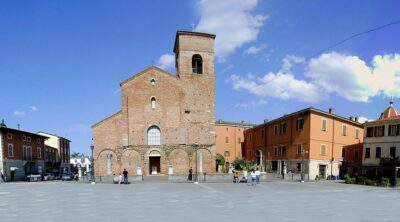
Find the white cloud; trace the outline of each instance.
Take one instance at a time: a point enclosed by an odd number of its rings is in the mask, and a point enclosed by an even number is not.
[[[30,112],[34,112],[38,111],[38,108],[35,106],[31,106],[30,108]]]
[[[175,56],[171,54],[164,54],[159,58],[157,66],[162,69],[166,69],[171,68],[175,66]]]
[[[266,48],[266,45],[265,44],[261,44],[261,45],[257,47],[258,46],[252,46],[245,50],[244,53],[247,54],[257,54],[261,51]]]
[[[291,68],[294,64],[303,63],[305,58],[288,55],[283,60],[283,64],[280,70],[276,73],[270,72],[260,79],[251,74],[246,77],[241,77],[237,75],[231,75],[230,80],[235,90],[244,89],[258,96],[266,96],[284,99],[295,99],[306,102],[318,102],[324,99],[327,95],[319,88],[313,84],[303,80],[298,80],[291,72]]]
[[[247,108],[251,106],[259,106],[266,105],[268,102],[262,99],[258,99],[260,100],[252,101],[249,103],[238,103],[233,106],[236,108]]]
[[[378,55],[374,56],[371,65],[369,65],[359,57],[332,52],[321,55],[317,58],[311,59],[307,68],[306,76],[310,78],[312,83],[322,88],[328,93],[335,93],[339,96],[351,101],[368,102],[371,97],[382,95],[400,97],[400,54]]]
[[[283,60],[282,68],[276,73],[270,72],[261,78],[257,78],[252,75],[245,77],[241,77],[237,75],[231,75],[230,80],[236,90],[244,89],[254,94],[261,96],[267,96],[285,99],[295,99],[305,102],[318,102],[328,98],[331,93],[350,101],[367,102],[373,97],[381,95],[400,97],[400,54],[377,55],[373,57],[371,64],[368,64],[357,56],[347,55],[334,52],[322,54],[322,55],[307,62],[301,57],[287,55]],[[306,68],[305,79],[296,79],[292,72],[292,67],[296,64],[305,64]]]
[[[13,115],[16,116],[22,117],[25,116],[25,112],[23,111],[14,111]]]
[[[216,1],[212,0],[199,0],[198,4],[200,16],[200,22],[195,26],[195,31],[213,33],[217,35],[215,42],[215,53],[219,62],[224,62],[229,54],[233,53],[235,49],[242,46],[243,44],[255,41],[263,24],[267,17],[260,14],[252,16],[251,11],[256,8],[258,1],[256,0],[220,0]]]

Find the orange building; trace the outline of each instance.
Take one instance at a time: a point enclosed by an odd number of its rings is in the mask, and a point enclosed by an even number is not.
[[[345,118],[334,114],[332,109],[327,112],[313,108],[307,108],[281,117],[264,123],[244,132],[245,136],[243,147],[243,155],[246,160],[254,163],[264,170],[281,174],[285,174],[289,171],[296,173],[304,172],[309,179],[315,179],[317,175],[325,179],[328,175],[338,176],[343,159],[342,156],[343,148],[349,145],[361,143],[363,139],[363,126],[358,121],[357,117]]]
[[[216,152],[224,156],[226,163],[231,163],[237,158],[242,158],[242,151],[241,147],[244,140],[244,131],[254,126],[254,125],[249,124],[242,121],[238,123],[234,122],[229,122],[218,120],[215,125],[216,135]]]

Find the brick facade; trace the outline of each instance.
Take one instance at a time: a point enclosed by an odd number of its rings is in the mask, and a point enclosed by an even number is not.
[[[174,174],[186,174],[190,167],[198,166],[200,171],[211,173],[215,172],[215,119],[214,96],[215,92],[214,83],[214,44],[215,35],[201,33],[178,31],[175,40],[174,51],[176,55],[176,76],[156,67],[150,67],[126,80],[121,83],[121,92],[122,106],[120,111],[92,126],[93,130],[94,158],[95,175],[101,175],[120,174],[125,167],[131,175],[135,175],[139,166],[145,176],[152,173],[152,165],[157,166],[158,174],[168,174],[168,166],[172,166]],[[195,55],[199,55],[202,60],[200,72],[193,67]]]
[[[45,146],[44,141],[48,138],[34,133],[8,128],[4,124],[0,128],[0,172],[6,177],[7,181],[16,180],[24,180],[26,175],[32,173],[44,173],[44,150]]]
[[[277,172],[279,174],[289,172],[300,173],[302,166],[304,171],[309,174],[309,178],[313,179],[318,175],[325,179],[329,175],[338,176],[343,163],[342,150],[347,146],[362,143],[363,139],[363,126],[352,118],[350,119],[333,114],[332,111],[326,112],[313,108],[307,108],[264,123],[253,128],[245,131],[245,141],[243,145],[243,154],[245,159],[258,165],[267,171]]]

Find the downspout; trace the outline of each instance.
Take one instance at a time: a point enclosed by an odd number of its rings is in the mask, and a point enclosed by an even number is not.
[[[335,130],[334,126],[335,122],[334,118],[331,119],[333,119],[332,134],[332,144],[331,159],[331,177],[333,174],[333,165],[334,157],[333,155],[334,151],[333,153],[334,147],[334,138],[335,132],[334,128]]]

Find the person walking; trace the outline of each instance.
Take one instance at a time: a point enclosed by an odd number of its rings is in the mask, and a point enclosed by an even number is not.
[[[254,169],[252,169],[251,176],[252,182],[252,186],[256,186],[256,173]]]
[[[128,184],[128,172],[124,167],[123,176],[123,180],[124,184]]]
[[[188,181],[192,181],[193,175],[193,171],[191,166],[189,170],[188,173],[189,171],[188,177]]]
[[[256,173],[256,183],[259,184],[260,182],[260,177],[261,173],[259,169],[260,168],[256,168],[255,175]]]

